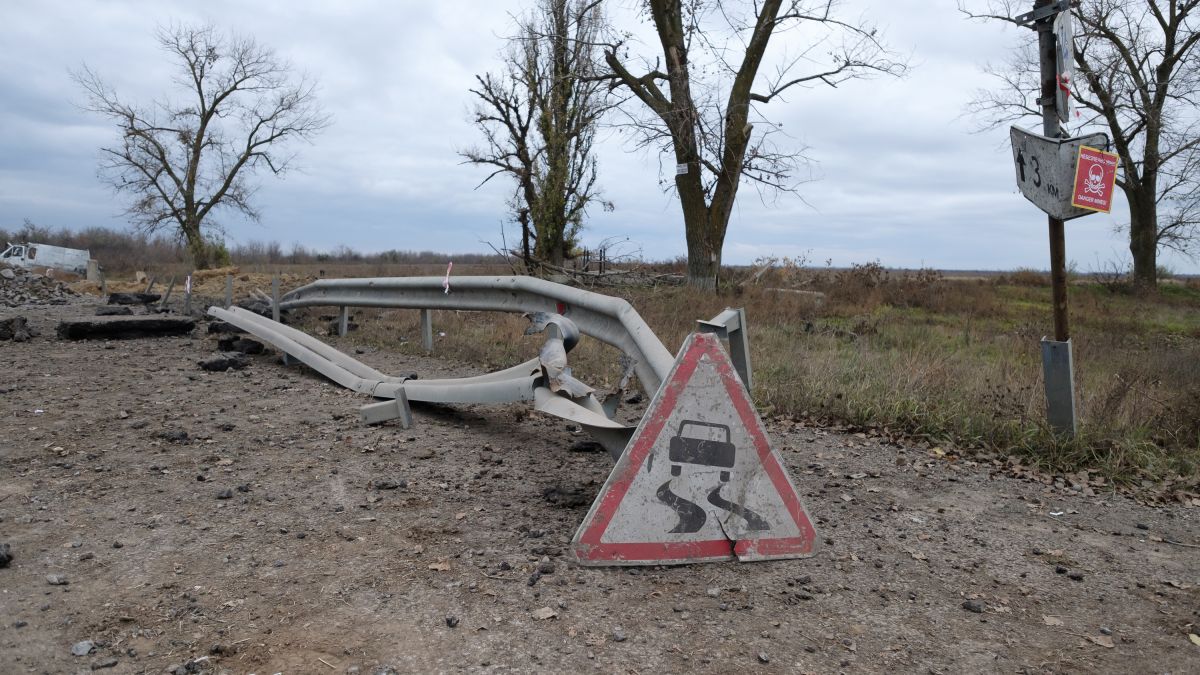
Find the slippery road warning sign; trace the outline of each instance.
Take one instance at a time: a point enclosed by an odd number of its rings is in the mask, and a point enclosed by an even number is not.
[[[571,548],[583,565],[679,564],[697,562],[807,557],[813,553],[817,534],[776,452],[769,446],[764,427],[717,336],[709,334],[692,334],[685,343],[668,378],[657,393],[627,447],[576,534]]]

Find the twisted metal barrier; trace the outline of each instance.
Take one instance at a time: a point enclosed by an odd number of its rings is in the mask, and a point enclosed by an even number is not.
[[[281,311],[318,306],[340,307],[339,333],[346,334],[349,307],[421,309],[423,333],[431,334],[431,309],[519,312],[531,321],[525,334],[546,334],[538,356],[514,367],[474,377],[426,380],[383,373],[299,330],[239,307],[210,307],[209,314],[257,336],[341,386],[383,401],[361,407],[363,421],[369,424],[398,418],[405,428],[413,422],[408,402],[471,403],[531,402],[535,409],[577,423],[610,452],[616,464],[571,544],[580,564],[655,564],[804,557],[813,553],[817,535],[749,398],[751,376],[745,314],[741,309],[728,309],[710,320],[697,322],[697,332],[687,339],[678,357],[674,358],[628,301],[528,277],[460,277],[453,280],[427,277],[321,280],[278,297],[278,283],[274,281],[271,308],[277,320]],[[602,403],[594,389],[573,376],[567,356],[584,334],[620,349],[625,376]],[[617,407],[634,372],[651,403],[635,427],[616,421]],[[721,346],[720,338],[729,341],[728,354]]]

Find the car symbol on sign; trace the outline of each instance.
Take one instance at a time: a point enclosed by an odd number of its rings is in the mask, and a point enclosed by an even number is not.
[[[676,435],[669,439],[669,458],[672,463],[672,475],[680,476],[682,469],[681,464],[692,464],[730,469],[734,466],[736,449],[731,440],[730,428],[726,425],[693,420],[685,420],[680,423]],[[715,440],[705,433],[704,428],[716,430],[723,440]],[[729,470],[721,471],[720,478],[721,482],[728,482],[730,478]]]

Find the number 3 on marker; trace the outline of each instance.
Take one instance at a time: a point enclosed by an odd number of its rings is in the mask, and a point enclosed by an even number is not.
[[[1031,155],[1029,159],[1032,165],[1034,175],[1033,180],[1035,187],[1041,187],[1040,163],[1037,157]],[[1023,182],[1026,180],[1025,164],[1025,158],[1022,152],[1018,152],[1016,162],[1017,160],[1020,181]]]

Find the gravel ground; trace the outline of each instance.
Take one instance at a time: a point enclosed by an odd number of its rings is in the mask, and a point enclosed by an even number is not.
[[[0,568],[0,672],[233,673],[546,672],[1200,672],[1200,580],[1197,508],[1144,506],[1101,488],[1074,489],[1015,477],[992,462],[957,460],[941,452],[828,429],[772,424],[768,430],[820,531],[822,550],[810,560],[635,568],[583,568],[570,561],[568,543],[612,465],[606,453],[570,450],[582,438],[561,421],[514,406],[416,406],[414,428],[360,426],[356,408],[367,401],[266,353],[241,371],[205,372],[196,363],[213,355],[216,340],[205,335],[105,342],[64,342],[53,338],[59,318],[92,314],[87,299],[63,305],[0,309],[0,320],[23,314],[41,335],[26,343],[0,343],[7,373],[0,385],[0,562],[7,543],[13,560]],[[472,374],[454,363],[369,351],[357,357],[382,370],[436,376]]]

